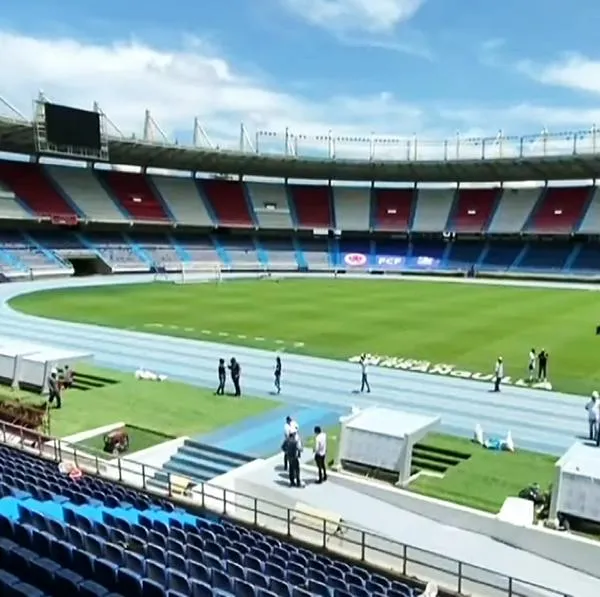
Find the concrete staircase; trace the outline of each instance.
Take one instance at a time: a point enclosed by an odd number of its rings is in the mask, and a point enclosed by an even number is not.
[[[163,487],[167,487],[167,473],[182,476],[196,482],[206,482],[254,460],[256,458],[236,453],[188,439],[184,443],[174,456],[163,466],[163,470],[157,473],[153,480],[155,484]]]

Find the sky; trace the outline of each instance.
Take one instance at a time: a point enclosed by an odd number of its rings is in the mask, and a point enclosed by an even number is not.
[[[314,139],[333,135],[365,140],[372,134],[428,140],[478,136],[515,135],[587,130],[600,121],[600,48],[595,40],[600,20],[600,3],[596,0],[577,0],[572,4],[558,0],[266,0],[178,1],[172,4],[163,0],[60,0],[25,0],[4,3],[0,16],[0,95],[26,117],[32,117],[32,100],[42,89],[48,100],[89,109],[95,100],[117,130],[126,135],[142,133],[145,109],[152,113],[151,136],[190,141],[195,117],[213,144],[232,147],[239,142],[240,123],[244,122],[250,143],[256,143],[256,131],[271,132],[260,136],[259,143],[281,144],[285,130]],[[14,115],[6,105],[1,105],[0,115]]]

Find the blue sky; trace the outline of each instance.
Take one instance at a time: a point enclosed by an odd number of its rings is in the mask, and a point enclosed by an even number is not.
[[[216,144],[234,143],[242,120],[250,131],[267,130],[282,133],[286,127],[309,136],[326,135],[330,129],[339,135],[361,136],[374,133],[435,139],[455,135],[495,135],[500,128],[507,134],[537,133],[544,128],[554,132],[589,128],[600,121],[600,51],[595,40],[600,20],[600,2],[589,0],[576,0],[576,8],[560,0],[262,0],[224,0],[217,2],[146,0],[75,1],[24,0],[5,3],[0,16],[0,70],[2,95],[28,117],[31,112],[31,99],[41,87],[51,100],[88,108],[95,99],[123,133],[140,132],[146,107],[169,138],[187,139],[196,116]]]

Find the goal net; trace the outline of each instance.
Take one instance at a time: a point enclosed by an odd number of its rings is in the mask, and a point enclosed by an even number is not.
[[[221,264],[214,263],[192,262],[182,263],[180,278],[179,283],[190,283],[202,281],[209,281],[220,282],[222,279],[222,268]]]

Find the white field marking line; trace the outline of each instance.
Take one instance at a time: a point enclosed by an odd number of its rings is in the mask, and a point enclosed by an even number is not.
[[[203,329],[199,331],[204,335],[217,335],[224,338],[231,336],[241,340],[251,339],[257,342],[272,343],[282,347],[287,344],[291,344],[295,348],[301,348],[305,346],[305,342],[297,342],[287,343],[286,341],[278,339],[276,340],[272,340],[261,336],[249,337],[243,334],[231,334],[228,332],[214,332],[210,330]],[[182,330],[186,332],[192,332],[197,331],[192,327],[184,327],[176,325],[167,325],[160,323],[147,323],[142,327],[158,329],[163,328],[175,331],[178,330]]]

